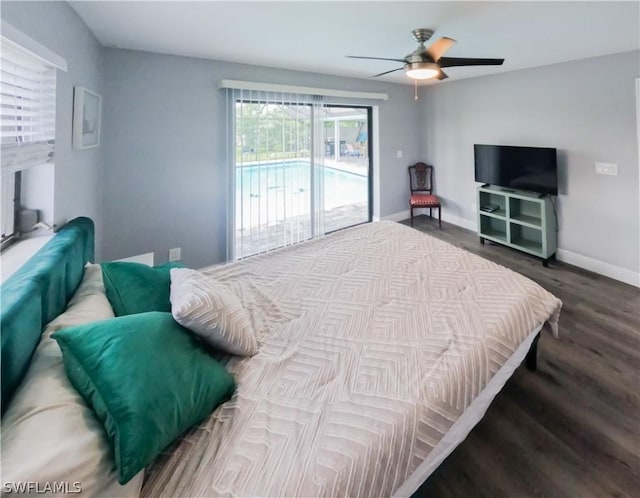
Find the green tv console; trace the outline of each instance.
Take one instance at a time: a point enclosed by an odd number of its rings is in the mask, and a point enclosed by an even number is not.
[[[486,239],[533,255],[542,259],[544,267],[548,266],[549,260],[555,258],[557,247],[557,220],[555,210],[550,197],[531,192],[514,190],[506,188],[486,185],[478,188],[478,233],[482,244]]]

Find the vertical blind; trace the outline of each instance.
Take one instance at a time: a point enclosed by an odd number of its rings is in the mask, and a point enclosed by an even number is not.
[[[230,230],[230,259],[238,259],[262,252],[300,242],[324,234],[324,176],[320,159],[324,140],[323,118],[325,111],[322,97],[306,95],[237,89],[227,89],[229,133],[228,159],[231,175],[230,205],[233,211]]]
[[[56,81],[56,68],[6,39],[2,38],[0,44],[1,53],[0,60],[0,111],[1,169],[3,176],[51,161],[53,157],[55,145]]]

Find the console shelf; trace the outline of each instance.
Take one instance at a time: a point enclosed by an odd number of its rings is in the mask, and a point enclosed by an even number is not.
[[[557,248],[557,225],[555,212],[551,200],[548,196],[541,197],[537,194],[523,191],[518,191],[492,186],[483,186],[478,189],[478,227],[481,244],[486,240],[493,241],[533,255],[543,259],[543,264],[547,267],[549,259],[554,258]],[[490,212],[484,211],[480,208],[490,205],[494,209]]]

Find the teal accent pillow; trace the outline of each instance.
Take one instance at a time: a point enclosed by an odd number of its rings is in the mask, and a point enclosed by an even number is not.
[[[60,330],[52,335],[61,348],[66,372],[72,384],[94,411],[104,427],[114,454],[120,484],[125,484],[152,461],[158,454],[181,434],[206,417],[220,404],[231,397],[235,388],[233,377],[213,358],[203,348],[196,338],[174,321],[170,313],[149,312],[106,320]]]
[[[170,312],[171,308],[170,297],[170,269],[175,268],[181,268],[185,266],[180,262],[174,262],[152,267],[143,264],[127,262],[107,262],[101,264],[106,294],[116,316],[121,316],[152,311]]]

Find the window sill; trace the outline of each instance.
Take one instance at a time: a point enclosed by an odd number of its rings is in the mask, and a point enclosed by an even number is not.
[[[18,270],[50,240],[53,238],[53,234],[49,233],[46,235],[21,239],[14,243],[0,255],[0,282],[3,283]]]

